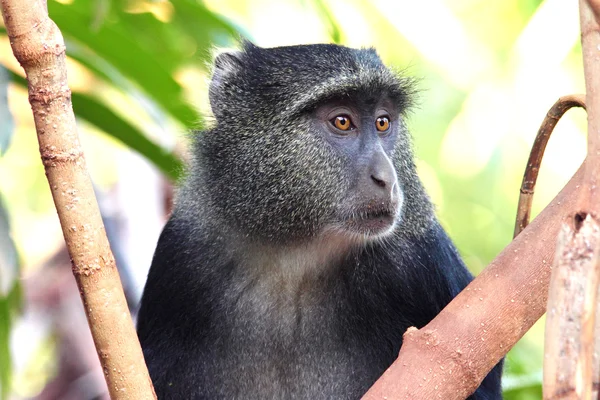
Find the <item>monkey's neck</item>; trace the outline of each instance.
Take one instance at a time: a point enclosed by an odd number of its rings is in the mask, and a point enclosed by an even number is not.
[[[282,287],[292,291],[299,290],[312,282],[323,278],[335,272],[336,268],[341,264],[342,260],[350,256],[360,248],[360,244],[355,241],[341,235],[326,234],[300,244],[286,245],[278,245],[267,243],[246,243],[238,248],[242,249],[235,257],[244,271],[239,271],[255,279],[275,285],[279,291]]]

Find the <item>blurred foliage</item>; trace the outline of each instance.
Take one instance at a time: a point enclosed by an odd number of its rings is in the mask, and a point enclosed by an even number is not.
[[[14,122],[8,106],[8,86],[10,79],[8,71],[0,64],[0,136],[0,157],[4,154],[8,148],[14,131]]]
[[[10,335],[14,320],[17,313],[20,308],[21,302],[21,286],[16,282],[5,296],[0,295],[0,399],[7,399],[11,388],[12,368],[12,360],[10,348]]]
[[[8,215],[1,193],[0,195],[0,399],[7,398],[10,388],[11,375],[12,369],[11,354],[9,346],[9,337],[15,315],[20,305],[20,294],[21,288],[18,280],[19,272],[19,259],[15,245],[11,235]],[[0,157],[7,151],[13,134],[14,126],[13,120],[7,104],[7,89],[10,76],[0,64]]]
[[[420,174],[436,206],[439,216],[473,272],[477,273],[511,241],[519,185],[530,144],[546,111],[560,95],[583,91],[577,4],[558,0],[506,0],[498,3],[481,0],[424,0],[417,2],[399,2],[395,0],[205,0],[127,0],[48,0],[48,11],[65,36],[74,110],[80,122],[88,157],[94,179],[110,181],[111,165],[106,162],[106,153],[125,146],[137,151],[156,165],[167,176],[175,180],[183,165],[173,153],[176,133],[203,127],[201,115],[207,114],[206,80],[213,47],[234,46],[237,35],[248,37],[263,46],[318,42],[334,42],[355,47],[375,46],[386,63],[419,79],[419,105],[408,121],[414,136]],[[12,138],[14,143],[0,162],[0,190],[6,194],[7,207],[12,218],[16,245],[25,259],[24,267],[33,264],[52,247],[51,232],[60,237],[33,137],[23,131]],[[568,180],[585,155],[584,113],[574,112],[560,122],[547,150],[533,207],[538,212]],[[507,399],[534,399],[540,396],[543,332],[543,320],[508,354],[504,384]],[[0,25],[0,63],[10,69],[15,86],[8,90],[17,130],[33,129],[21,71],[13,59],[5,34]],[[2,357],[6,353],[8,328],[0,299],[0,381],[7,379]],[[7,118],[0,107],[0,152],[4,152],[9,139]],[[93,158],[100,159],[95,170]],[[99,130],[103,139],[94,138]],[[0,82],[0,105],[3,91]]]
[[[9,392],[12,372],[12,365],[11,352],[9,347],[10,341],[10,334],[14,319],[20,307],[21,301],[21,286],[18,280],[19,272],[19,259],[15,245],[11,237],[7,211],[2,200],[2,196],[0,196],[0,399],[6,399]]]

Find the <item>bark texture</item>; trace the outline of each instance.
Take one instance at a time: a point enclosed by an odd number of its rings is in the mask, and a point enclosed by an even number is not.
[[[558,241],[558,246],[551,281],[545,339],[544,388],[544,399],[591,399],[594,389],[594,378],[598,373],[594,336],[596,322],[600,260],[600,229],[599,225],[600,197],[600,106],[600,27],[596,18],[598,4],[588,0],[579,0],[584,72],[586,84],[586,102],[588,114],[588,152],[584,179],[578,203],[571,218],[563,226]]]
[[[548,305],[551,314],[546,335],[549,340],[550,352],[546,351],[545,398],[591,398],[593,385],[594,344],[594,329],[597,304],[599,247],[600,173],[600,30],[597,19],[600,15],[599,0],[580,0],[582,36],[588,117],[588,155],[583,165],[563,190],[543,212],[509,244],[491,264],[429,324],[421,329],[411,328],[405,334],[399,357],[367,393],[364,399],[464,399],[475,390],[489,371],[546,310],[551,272],[554,266],[552,296]],[[533,168],[525,178],[525,195],[517,219],[516,234],[527,224],[533,187],[547,138],[544,132],[550,125],[544,123],[529,163]],[[582,105],[581,98],[561,99],[554,110],[560,113],[563,106]],[[563,232],[556,252],[556,238],[561,225]],[[549,124],[554,117],[549,115]]]
[[[102,365],[112,399],[149,399],[156,398],[127,306],[113,256],[110,250],[78,137],[71,102],[71,93],[67,83],[64,42],[58,28],[48,17],[45,0],[0,0],[0,5],[6,28],[14,54],[26,73],[29,86],[29,98],[35,122],[41,156],[72,263],[72,269],[79,288],[96,348]]]
[[[492,261],[488,267],[433,320],[420,330],[413,328],[405,332],[403,345],[398,358],[366,394],[363,399],[436,399],[453,400],[464,399],[474,392],[486,375],[496,364],[545,312],[551,271],[555,251],[557,234],[563,221],[575,207],[585,168],[585,163],[551,203]]]

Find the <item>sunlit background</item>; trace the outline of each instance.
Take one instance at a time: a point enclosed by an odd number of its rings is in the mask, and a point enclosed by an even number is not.
[[[473,273],[478,273],[511,241],[520,182],[533,138],[548,108],[562,95],[584,92],[577,2],[560,0],[428,0],[412,1],[386,0],[208,0],[203,3],[195,0],[84,0],[64,1],[48,0],[50,15],[62,31],[67,45],[69,82],[87,161],[132,308],[139,299],[156,240],[165,219],[172,190],[169,182],[181,172],[176,157],[186,158],[187,131],[202,127],[202,116],[209,113],[207,98],[208,64],[217,48],[236,47],[236,37],[243,35],[262,47],[332,41],[354,47],[375,46],[385,63],[419,79],[419,105],[409,119],[418,158],[418,170],[437,208],[438,215]],[[0,398],[89,399],[107,396],[64,247],[62,235],[39,155],[33,121],[20,68],[13,57],[4,29],[0,26]],[[556,127],[545,156],[534,201],[534,214],[543,208],[570,178],[585,156],[585,112],[577,110],[569,112]],[[544,321],[540,321],[508,355],[504,383],[506,399],[540,399]]]

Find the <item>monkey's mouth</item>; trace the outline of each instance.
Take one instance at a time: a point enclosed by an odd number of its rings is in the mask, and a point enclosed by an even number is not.
[[[393,204],[379,204],[377,205],[367,205],[354,210],[348,217],[345,222],[346,228],[357,233],[372,236],[377,236],[389,232],[393,228],[396,223],[397,217],[396,206]]]

